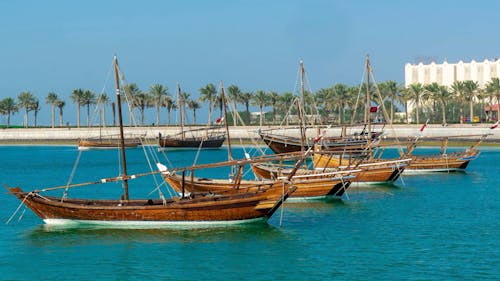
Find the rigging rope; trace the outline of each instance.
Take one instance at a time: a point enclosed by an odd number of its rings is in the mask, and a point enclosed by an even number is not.
[[[74,164],[69,178],[67,182],[65,190],[63,191],[63,195],[61,199],[61,202],[65,199],[67,198],[67,193],[70,185],[75,174],[82,152],[80,149],[77,156],[77,158]]]

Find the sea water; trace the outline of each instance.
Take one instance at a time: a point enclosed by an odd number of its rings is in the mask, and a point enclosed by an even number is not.
[[[481,148],[481,155],[469,165],[466,173],[443,173],[401,177],[394,185],[350,188],[342,201],[321,201],[287,204],[266,223],[227,227],[188,229],[125,229],[49,227],[29,210],[21,207],[9,223],[5,223],[17,209],[20,202],[6,192],[1,192],[0,227],[0,280],[291,280],[498,280],[500,275],[500,148]],[[119,174],[119,153],[115,150],[81,152],[77,166],[74,165],[79,153],[75,146],[0,146],[0,183],[30,190],[76,182],[90,181]],[[182,166],[226,160],[227,149],[203,151],[199,155],[194,151],[168,152],[168,165]],[[122,192],[120,183],[68,189],[68,197],[118,198]],[[157,197],[154,179],[138,179],[131,182],[131,197]],[[129,173],[146,172],[149,168],[140,148],[127,150]],[[226,178],[231,171],[220,168],[215,172],[199,171],[197,175]],[[438,148],[419,148],[417,153],[438,153]],[[235,157],[244,157],[242,148],[235,150]],[[53,194],[61,195],[63,191],[59,190]],[[251,178],[251,174],[247,172],[244,177]]]

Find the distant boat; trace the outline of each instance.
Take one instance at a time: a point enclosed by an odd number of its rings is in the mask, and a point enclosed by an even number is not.
[[[480,144],[487,136],[487,134],[481,136],[479,140],[477,141],[464,151],[458,152],[447,153],[447,148],[449,137],[444,137],[439,154],[425,155],[413,155],[410,163],[404,173],[413,174],[433,172],[464,172],[471,160],[475,160],[479,156],[480,152],[477,148]]]
[[[100,137],[95,138],[79,139],[77,144],[79,150],[98,149],[116,149],[120,148],[120,139],[115,137],[110,137],[106,138]],[[141,139],[138,137],[134,138],[127,138],[124,142],[125,148],[135,148],[141,145]]]
[[[226,139],[226,134],[220,126],[214,126],[203,128],[199,128],[186,130],[184,127],[184,119],[185,119],[183,107],[184,107],[184,102],[181,97],[180,84],[177,85],[178,91],[178,100],[180,115],[180,132],[176,134],[164,136],[159,132],[159,145],[160,149],[191,149],[220,148]],[[219,118],[217,123],[222,124],[222,118]]]
[[[260,137],[273,152],[277,154],[301,151],[305,151],[308,149],[313,147],[314,141],[306,137],[306,130],[309,129],[305,124],[306,115],[305,112],[305,99],[304,80],[305,72],[302,59],[300,62],[300,74],[301,92],[300,100],[295,99],[298,109],[298,118],[301,125],[298,127],[299,133],[298,137],[293,135],[293,130],[297,131],[297,128],[286,127],[277,129],[259,129],[258,133]],[[370,132],[370,135],[366,130],[366,125],[360,133],[349,135],[345,134],[345,125],[342,129],[342,136],[323,136],[322,140],[323,146],[327,147],[332,150],[341,151],[348,149],[359,149],[365,147],[369,141],[374,142],[381,136],[382,132]],[[318,130],[318,134],[321,129],[317,127],[314,129]]]
[[[126,155],[123,133],[123,124],[122,120],[119,75],[117,60],[115,55],[114,62],[120,134],[121,164],[122,169],[121,175],[86,183],[70,184],[25,192],[20,187],[8,188],[9,192],[16,197],[29,208],[47,224],[66,224],[71,223],[97,225],[103,225],[109,227],[158,227],[186,225],[190,226],[205,225],[215,225],[233,223],[240,223],[259,220],[264,221],[274,213],[295,188],[284,182],[275,185],[281,188],[267,187],[242,193],[235,193],[231,192],[192,197],[174,197],[168,200],[161,195],[158,199],[130,199],[128,184],[129,180],[158,173],[158,171],[152,171],[147,173],[131,175],[127,174]],[[66,194],[69,188],[80,187],[118,181],[122,181],[124,194],[118,199],[113,200],[95,199],[79,199],[67,198]],[[63,196],[59,197],[49,196],[41,193],[52,190],[64,190]]]
[[[258,133],[262,139],[274,153],[279,154],[300,151],[304,151],[312,147],[314,143],[312,140],[306,140],[302,142],[300,137],[291,136],[291,133],[285,133],[286,129],[277,129],[281,132],[276,133],[271,130],[260,130]],[[342,137],[324,137],[322,141],[323,145],[334,151],[359,150],[365,147],[368,142],[366,134],[360,133],[361,134]],[[381,132],[372,132],[371,137],[371,142],[377,141],[381,134]]]

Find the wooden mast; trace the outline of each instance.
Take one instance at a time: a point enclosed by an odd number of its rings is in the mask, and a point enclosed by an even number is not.
[[[181,134],[181,138],[183,141],[185,137],[184,134],[184,101],[181,101],[181,92],[180,85],[181,84],[177,83],[177,88],[178,92],[177,97],[180,114],[180,124]]]
[[[121,104],[120,89],[118,69],[118,64],[116,54],[114,57],[114,68],[115,74],[116,90],[116,94],[118,110],[119,123],[120,135],[120,146],[123,165],[122,171],[123,173],[123,178],[124,198],[127,202],[129,200],[128,181],[126,160],[125,145],[123,127],[122,113]]]
[[[229,129],[227,119],[227,115],[226,102],[223,83],[224,82],[220,81],[221,95],[221,101],[223,106],[224,114],[224,122],[227,136],[228,148],[228,160],[230,161],[234,160],[233,159],[231,144],[231,139],[229,133]]]
[[[370,68],[369,55],[367,55],[366,58],[366,99],[365,112],[365,116],[366,120],[365,121],[367,125],[367,144],[369,149],[370,155],[372,150],[371,147],[371,120],[370,115],[371,115],[370,111],[371,111],[370,90]]]
[[[299,121],[301,145],[301,152],[302,150],[303,152],[306,139],[305,140],[306,136],[303,119],[305,119],[305,103],[304,82],[304,71],[303,62],[301,58],[300,63],[300,73],[301,93],[301,99],[298,112]],[[301,115],[303,114],[304,116]]]

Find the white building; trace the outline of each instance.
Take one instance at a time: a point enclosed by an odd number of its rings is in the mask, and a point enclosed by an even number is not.
[[[464,63],[462,60],[455,64],[451,64],[445,61],[441,64],[432,63],[424,65],[423,63],[415,64],[411,64],[407,63],[405,66],[405,86],[416,83],[425,84],[429,84],[435,82],[441,85],[450,86],[456,81],[472,80],[479,83],[480,87],[484,87],[491,79],[495,77],[500,78],[500,58],[492,61],[488,60],[484,60],[483,62],[477,62],[473,60],[469,63]]]

